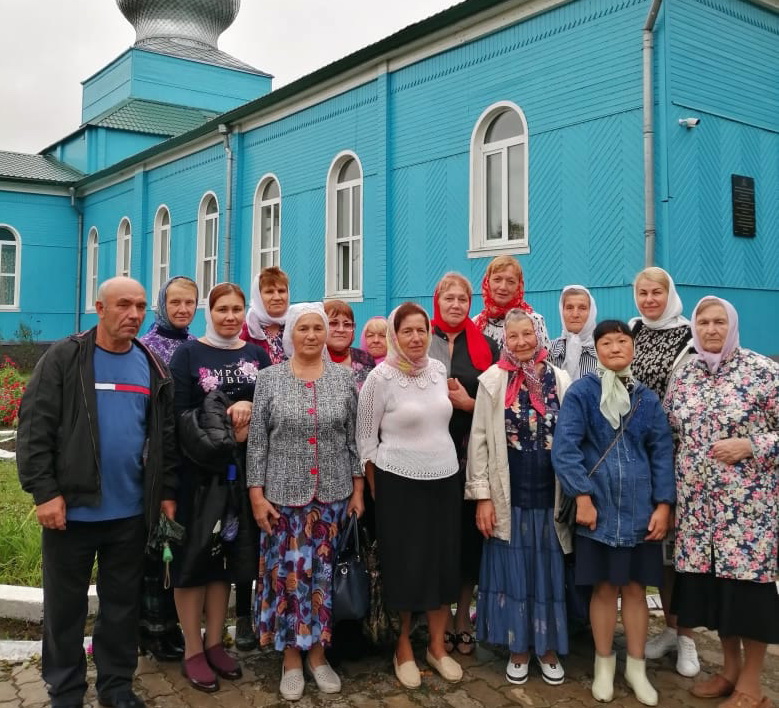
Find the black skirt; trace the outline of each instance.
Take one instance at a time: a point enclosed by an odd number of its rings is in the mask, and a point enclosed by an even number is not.
[[[633,547],[612,547],[582,535],[576,535],[575,569],[575,582],[577,586],[593,586],[603,581],[616,586],[624,586],[633,582],[646,586],[662,587],[663,577],[663,564],[661,542],[642,542]]]
[[[678,615],[678,625],[682,627],[706,627],[711,630],[717,630],[721,637],[735,636],[769,644],[779,644],[779,596],[775,582],[763,583],[717,577],[710,573],[677,573],[671,603],[671,612]]]
[[[385,602],[388,610],[420,612],[436,609],[456,602],[460,587],[460,524],[461,506],[460,485],[457,475],[435,480],[419,480],[406,478],[377,468],[375,475],[376,501],[376,528]]]

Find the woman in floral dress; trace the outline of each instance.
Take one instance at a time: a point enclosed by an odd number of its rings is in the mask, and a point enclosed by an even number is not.
[[[724,660],[721,672],[692,686],[692,695],[704,698],[730,697],[719,706],[727,708],[764,708],[772,704],[762,693],[760,679],[768,643],[779,643],[779,596],[776,589],[779,511],[779,364],[750,350],[739,347],[737,314],[730,302],[708,296],[699,302],[693,314],[693,338],[698,355],[682,369],[669,388],[666,405],[676,444],[677,509],[675,562],[677,577],[673,606],[683,626],[704,626],[719,631]]]
[[[210,290],[206,312],[206,333],[200,339],[183,343],[172,357],[170,366],[175,385],[175,402],[177,415],[200,408],[210,391],[221,390],[233,403],[227,410],[239,448],[239,454],[245,454],[245,446],[239,444],[246,441],[251,413],[251,402],[259,370],[270,365],[268,354],[258,346],[242,341],[238,336],[244,321],[245,297],[239,286],[229,283],[220,283]],[[208,692],[218,690],[218,676],[231,679],[241,676],[240,666],[223,650],[222,637],[231,580],[236,579],[222,552],[195,567],[184,578],[180,571],[189,552],[186,539],[182,551],[174,553],[174,581],[176,605],[185,640],[184,672],[193,687]],[[186,527],[196,523],[193,506],[199,487],[209,484],[214,473],[211,466],[204,467],[190,460],[182,461],[177,498],[177,521]],[[225,459],[222,466],[226,475],[228,465],[235,461],[231,456]],[[205,639],[201,638],[201,618],[205,615]]]

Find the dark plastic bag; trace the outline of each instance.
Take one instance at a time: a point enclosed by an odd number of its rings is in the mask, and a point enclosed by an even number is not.
[[[365,559],[361,552],[356,513],[352,514],[345,529],[342,534],[336,554],[334,567],[332,609],[334,621],[349,620],[361,620],[368,614],[370,595],[370,580]]]

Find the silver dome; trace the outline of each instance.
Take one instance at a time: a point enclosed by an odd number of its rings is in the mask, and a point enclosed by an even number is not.
[[[240,0],[116,0],[119,9],[136,30],[136,46],[140,47],[152,40],[165,39],[176,40],[183,44],[197,44],[217,48],[218,37],[234,22],[240,8]]]

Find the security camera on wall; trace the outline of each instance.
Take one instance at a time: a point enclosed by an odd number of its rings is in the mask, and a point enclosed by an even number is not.
[[[695,117],[688,117],[679,119],[679,125],[688,128],[693,128],[699,125],[702,119]]]

